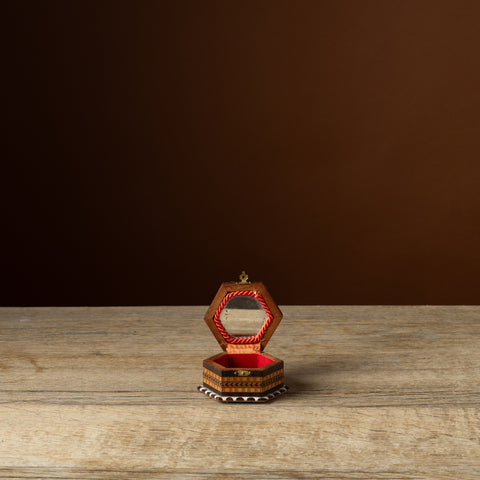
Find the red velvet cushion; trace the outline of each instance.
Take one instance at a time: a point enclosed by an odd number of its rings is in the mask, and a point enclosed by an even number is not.
[[[246,354],[226,354],[214,360],[219,364],[224,367],[231,368],[259,368],[264,366],[274,361],[270,359],[261,354],[251,353],[253,354],[248,353]]]

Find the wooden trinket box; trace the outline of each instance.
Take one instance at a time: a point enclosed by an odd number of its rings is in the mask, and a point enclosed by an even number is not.
[[[258,403],[268,401],[286,392],[288,388],[284,381],[284,361],[262,352],[281,320],[283,315],[263,284],[259,282],[247,283],[248,276],[243,271],[239,283],[222,283],[205,316],[205,320],[224,352],[203,360],[203,386],[198,387],[199,391],[216,400],[224,402],[243,402]]]

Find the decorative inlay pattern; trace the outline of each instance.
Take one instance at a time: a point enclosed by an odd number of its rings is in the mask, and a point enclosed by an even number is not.
[[[203,368],[203,380],[204,384],[209,386],[216,390],[224,393],[231,392],[238,392],[247,393],[251,392],[256,393],[262,393],[284,383],[284,374],[283,369],[278,370],[264,377],[222,377],[212,372],[208,368]]]

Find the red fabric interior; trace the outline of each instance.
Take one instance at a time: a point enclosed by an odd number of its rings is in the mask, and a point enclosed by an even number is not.
[[[219,364],[224,367],[241,368],[259,368],[274,361],[268,358],[263,355],[254,353],[255,354],[225,354],[215,360]]]

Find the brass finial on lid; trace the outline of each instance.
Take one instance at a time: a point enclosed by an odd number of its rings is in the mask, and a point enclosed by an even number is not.
[[[249,283],[248,280],[249,277],[248,276],[245,272],[246,271],[242,271],[242,272],[239,277],[240,281],[240,284],[245,284]]]

